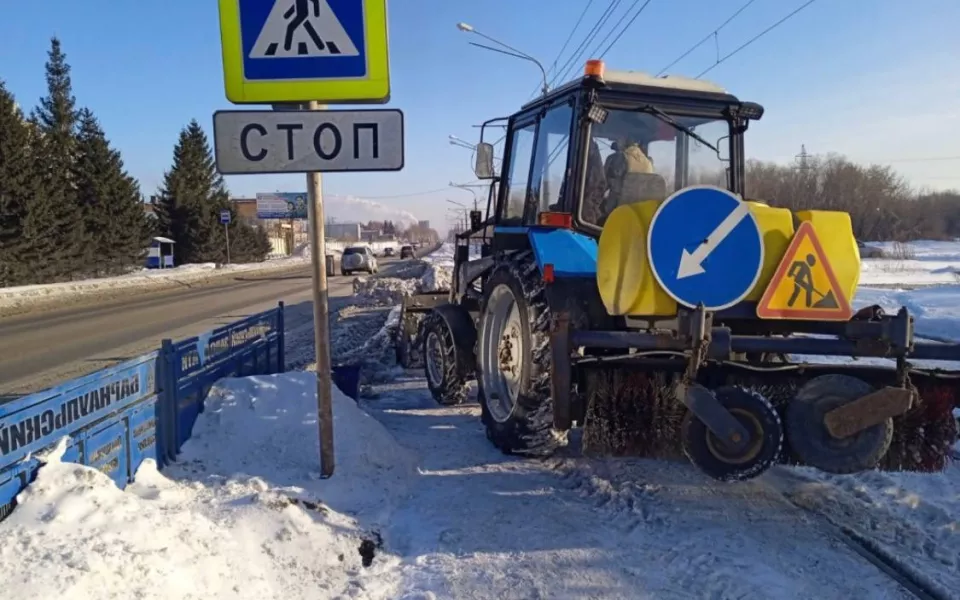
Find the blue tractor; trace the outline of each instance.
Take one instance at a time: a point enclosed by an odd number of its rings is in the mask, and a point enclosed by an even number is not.
[[[584,426],[583,449],[612,455],[683,456],[717,480],[749,480],[777,463],[804,464],[837,474],[873,469],[942,470],[958,431],[953,415],[955,374],[915,368],[911,359],[960,360],[960,346],[914,340],[911,317],[905,309],[892,316],[873,306],[854,312],[851,306],[859,279],[860,259],[848,214],[834,211],[791,211],[746,199],[744,141],[747,128],[764,114],[760,104],[744,102],[708,81],[605,70],[602,61],[588,61],[583,76],[526,104],[517,114],[485,123],[476,153],[476,177],[491,182],[486,212],[471,214],[471,230],[458,235],[452,289],[446,294],[409,300],[404,312],[423,315],[416,332],[406,331],[421,354],[430,392],[442,406],[463,403],[474,379],[487,438],[505,453],[545,457],[566,444],[571,427]],[[493,145],[484,140],[492,126],[505,124],[503,164],[495,171]],[[853,366],[847,361],[815,360],[824,357],[881,357],[889,363]],[[670,220],[684,227],[659,227]]]

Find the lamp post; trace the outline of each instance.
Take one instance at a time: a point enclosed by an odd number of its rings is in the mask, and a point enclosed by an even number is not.
[[[459,22],[456,27],[461,31],[477,35],[494,43],[507,48],[509,52],[481,44],[470,43],[472,45],[518,58],[534,63],[540,69],[542,77],[542,94],[546,95],[549,89],[545,67],[536,58],[485,34],[476,30],[474,27],[464,22]]]
[[[453,182],[448,182],[451,187],[455,188],[471,193],[473,197],[474,206],[473,210],[479,210],[478,205],[478,198],[476,192],[468,186],[460,184],[457,184]]]

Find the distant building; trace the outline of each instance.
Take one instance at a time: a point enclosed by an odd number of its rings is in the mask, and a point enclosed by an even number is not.
[[[328,223],[325,224],[325,237],[336,240],[351,241],[357,241],[362,239],[362,226],[358,223]]]
[[[430,229],[430,221],[428,220],[422,220],[418,221],[418,227],[422,230],[426,230]]]

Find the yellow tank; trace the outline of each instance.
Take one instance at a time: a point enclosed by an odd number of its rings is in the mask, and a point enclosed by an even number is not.
[[[757,223],[763,239],[764,249],[764,260],[760,275],[754,287],[745,297],[746,301],[759,301],[778,266],[782,257],[794,234],[793,217],[789,209],[771,207],[763,202],[749,201],[748,206]]]
[[[861,260],[849,213],[838,211],[806,210],[796,212],[797,219],[801,222],[809,222],[816,232],[819,242],[830,261],[830,265],[840,287],[849,302],[853,303],[861,272]]]
[[[597,282],[601,298],[609,314],[642,317],[671,317],[677,313],[677,304],[655,280],[647,255],[647,235],[651,220],[662,201],[652,200],[617,207],[608,217],[598,243],[597,266]],[[798,221],[812,224],[835,275],[839,288],[848,300],[852,299],[859,280],[860,260],[848,213],[833,211],[801,211],[795,214]],[[794,236],[794,216],[788,209],[771,207],[763,202],[748,202],[763,237],[765,256],[760,278],[744,300],[754,302],[761,300]]]
[[[598,243],[597,264],[597,282],[601,298],[608,313],[612,315],[638,315],[668,317],[677,314],[677,303],[656,282],[647,255],[647,233],[652,219],[662,200],[652,200],[619,206],[611,212],[606,221]]]

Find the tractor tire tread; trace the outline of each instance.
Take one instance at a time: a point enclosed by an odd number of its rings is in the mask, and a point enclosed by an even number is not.
[[[471,344],[465,341],[463,336],[455,336],[445,319],[438,312],[430,311],[421,322],[417,338],[423,350],[424,370],[431,395],[438,404],[445,406],[455,406],[463,403],[468,397],[473,365],[470,359],[473,352]],[[431,381],[429,374],[427,338],[432,331],[439,336],[442,345],[443,359],[443,380],[437,384]]]
[[[525,312],[530,336],[531,372],[525,390],[521,389],[514,412],[506,422],[500,423],[493,418],[486,404],[481,383],[478,392],[481,408],[481,417],[486,429],[487,437],[505,454],[547,458],[569,442],[567,432],[553,428],[553,405],[550,375],[552,358],[549,334],[551,318],[544,285],[539,276],[539,268],[530,251],[522,251],[514,255],[501,259],[493,269],[484,285],[485,290],[491,290],[499,284],[511,285],[521,309]],[[482,382],[480,355],[477,351],[477,381]],[[485,293],[481,308],[481,320],[485,314],[488,297]]]

